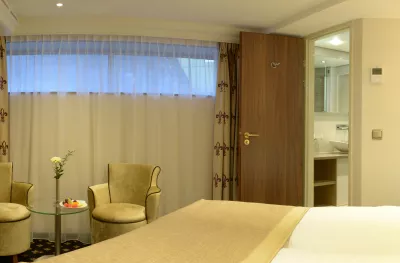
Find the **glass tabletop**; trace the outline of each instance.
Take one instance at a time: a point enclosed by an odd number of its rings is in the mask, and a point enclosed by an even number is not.
[[[47,215],[65,215],[81,213],[87,211],[89,208],[87,204],[83,207],[73,208],[68,208],[61,205],[59,203],[63,201],[57,201],[54,199],[34,199],[29,202],[30,203],[27,207],[28,210],[34,213],[42,214]]]

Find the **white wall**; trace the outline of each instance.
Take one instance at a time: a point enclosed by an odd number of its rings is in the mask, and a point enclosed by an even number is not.
[[[18,23],[16,19],[11,13],[4,1],[0,1],[0,35],[4,36],[5,35],[11,34],[17,25]]]
[[[353,160],[352,173],[354,177],[352,183],[353,196],[354,204],[367,206],[384,205],[400,205],[400,88],[399,84],[400,68],[400,20],[390,19],[362,19],[354,22],[353,32],[354,68],[354,74],[352,100],[353,104],[352,125],[353,130],[352,137],[352,146]],[[374,85],[370,83],[370,68],[377,67],[383,67],[384,83],[380,85]],[[371,131],[376,128],[383,129],[384,136],[382,141],[376,141],[371,139]]]
[[[20,17],[18,25],[13,35],[28,35],[51,34],[88,34],[111,35],[122,35],[145,36],[174,38],[204,40],[209,41],[239,43],[239,31],[248,31],[248,29],[232,26],[203,23],[188,22],[138,18],[118,17],[90,16],[86,16],[82,17],[78,16],[73,19],[70,17],[61,17],[53,16],[51,17]]]
[[[351,70],[351,88],[350,92],[351,100],[350,122],[351,130],[349,131],[350,141],[349,150],[351,154],[349,157],[351,174],[350,181],[350,205],[361,206],[361,193],[362,155],[363,155],[362,148],[362,117],[361,119],[362,111],[362,78],[361,76],[363,71],[360,65],[362,64],[362,20],[356,20],[352,22],[351,35],[351,55],[352,59]]]
[[[339,158],[341,159],[337,159],[337,183],[336,181],[337,189],[337,205],[340,206],[345,206],[349,204],[349,165],[348,158]]]

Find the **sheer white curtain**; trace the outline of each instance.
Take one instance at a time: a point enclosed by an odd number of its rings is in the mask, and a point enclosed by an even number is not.
[[[87,200],[87,186],[107,181],[107,164],[111,162],[126,162],[161,165],[162,171],[159,181],[162,191],[160,214],[166,214],[201,198],[211,198],[211,188],[214,100],[218,53],[217,44],[208,42],[132,37],[86,36],[21,36],[8,38],[8,57],[10,104],[10,146],[11,160],[14,164],[14,178],[19,181],[28,181],[35,184],[35,198],[47,200],[55,197],[55,185],[49,158],[56,155],[63,155],[68,149],[77,151],[70,160],[61,179],[61,196]],[[77,238],[87,242],[89,231],[89,216],[86,211],[83,215],[62,216],[64,239]],[[33,230],[35,236],[53,235],[53,218],[45,215],[34,215]]]

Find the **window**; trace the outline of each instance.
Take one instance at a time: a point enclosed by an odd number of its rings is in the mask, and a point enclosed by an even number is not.
[[[83,41],[78,38],[63,40],[49,40],[38,37],[34,40],[11,37],[7,45],[9,84],[9,92],[13,93],[24,92],[74,92],[148,94],[215,96],[218,49],[216,44],[205,43],[188,44],[184,45],[159,42],[139,41],[125,39],[124,41],[118,40],[91,39]]]

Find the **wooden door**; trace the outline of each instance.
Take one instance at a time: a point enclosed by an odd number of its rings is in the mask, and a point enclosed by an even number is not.
[[[304,139],[304,113],[305,109],[304,88],[304,39],[286,36],[251,33],[241,33],[240,89],[239,152],[239,199],[243,201],[287,205],[303,205],[304,157],[305,146]],[[250,144],[246,146],[244,142],[246,132],[260,136],[249,138]]]

